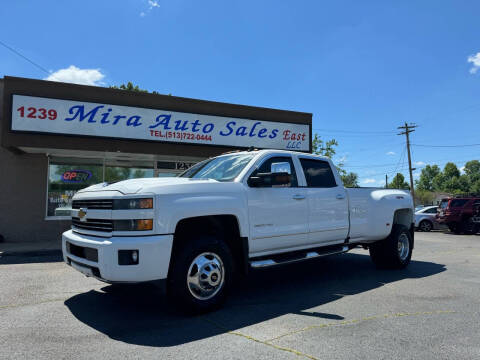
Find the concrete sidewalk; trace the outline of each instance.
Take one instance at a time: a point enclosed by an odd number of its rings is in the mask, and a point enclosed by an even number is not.
[[[20,243],[6,242],[0,242],[0,256],[34,256],[49,255],[61,252],[61,241],[52,241],[50,242],[24,242]]]

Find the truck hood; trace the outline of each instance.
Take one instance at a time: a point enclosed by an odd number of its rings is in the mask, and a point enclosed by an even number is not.
[[[146,178],[125,180],[113,183],[100,183],[86,188],[79,191],[79,193],[105,191],[117,191],[123,194],[133,194],[141,192],[148,192],[148,188],[156,188],[160,186],[167,186],[187,184],[210,183],[218,183],[218,181],[211,179],[196,179],[173,177],[168,177],[166,178]]]

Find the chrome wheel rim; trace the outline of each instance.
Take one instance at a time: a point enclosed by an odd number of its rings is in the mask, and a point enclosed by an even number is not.
[[[401,233],[398,239],[398,251],[399,259],[403,261],[407,259],[409,252],[409,240],[408,236],[404,233]]]
[[[187,286],[190,292],[196,299],[204,301],[210,299],[216,295],[224,285],[225,275],[224,265],[221,259],[217,254],[210,252],[206,252],[199,255],[192,261],[187,274]]]
[[[431,230],[431,226],[428,222],[424,221],[422,222],[420,227],[422,231],[426,231],[426,232]]]

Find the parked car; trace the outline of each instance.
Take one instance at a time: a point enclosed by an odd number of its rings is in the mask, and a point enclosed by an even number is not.
[[[474,209],[476,210],[476,204],[480,201],[480,197],[476,196],[472,196],[470,197],[464,197],[446,198],[442,200],[437,211],[437,221],[441,224],[447,225],[450,230],[451,231],[458,234],[462,233],[467,234],[476,234],[480,229],[479,224],[473,221]]]
[[[428,232],[432,230],[436,230],[442,228],[443,226],[439,224],[436,218],[438,206],[426,206],[415,212],[415,228],[421,231]]]
[[[416,212],[424,208],[426,206],[422,205],[418,205],[416,206],[415,207],[415,212]]]
[[[168,294],[176,304],[190,311],[205,311],[213,309],[223,303],[236,271],[243,272],[345,252],[358,246],[369,249],[372,261],[379,267],[404,268],[410,263],[414,242],[413,201],[409,191],[378,188],[345,188],[335,166],[330,159],[305,153],[275,150],[261,150],[226,154],[200,162],[176,178],[133,179],[110,184],[98,184],[77,192],[72,201],[72,229],[63,234],[62,248],[65,262],[82,273],[110,283],[164,280]]]
[[[473,206],[473,214],[472,221],[475,223],[480,225],[480,201],[476,202],[475,202]]]

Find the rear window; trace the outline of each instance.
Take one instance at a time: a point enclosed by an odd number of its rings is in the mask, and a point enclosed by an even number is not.
[[[463,207],[468,201],[468,199],[453,199],[455,200],[451,200],[449,208]]]
[[[300,159],[301,165],[303,169],[308,187],[312,187],[329,188],[337,186],[333,173],[328,162],[319,160],[305,159]]]

